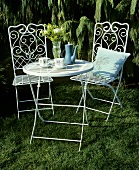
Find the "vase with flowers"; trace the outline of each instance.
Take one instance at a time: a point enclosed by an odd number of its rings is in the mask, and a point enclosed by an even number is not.
[[[52,49],[53,54],[54,58],[59,58],[61,53],[61,41],[63,38],[63,29],[58,27],[57,25],[52,24],[48,23],[48,25],[44,24],[46,29],[41,31],[42,35],[45,36],[52,41],[53,48]]]

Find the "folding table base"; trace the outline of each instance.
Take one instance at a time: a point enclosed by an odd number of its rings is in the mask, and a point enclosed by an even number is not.
[[[37,97],[35,97],[34,91],[32,85],[30,80],[30,82],[30,86],[32,93],[34,101],[36,106],[34,122],[33,128],[31,136],[30,143],[31,143],[33,138],[43,139],[54,140],[61,141],[78,142],[79,144],[79,150],[77,151],[80,151],[83,137],[83,132],[84,126],[88,125],[88,122],[86,112],[85,100],[84,99],[86,98],[86,94],[83,94],[84,106],[70,105],[54,104],[53,103],[51,99],[51,104],[44,104],[38,103],[39,90],[40,86],[40,82],[38,80]],[[47,137],[35,136],[34,133],[36,125],[37,117],[38,116],[41,120],[43,122],[49,123],[64,124],[73,125],[77,125],[81,126],[81,131],[80,138],[79,140],[71,139],[55,138]],[[49,106],[47,105],[51,106],[50,110],[51,108],[54,116],[54,108],[52,107],[56,106],[73,107],[79,107],[83,108],[82,121],[82,123],[74,123],[74,122],[72,123],[68,122],[52,121],[43,119],[41,115],[40,114],[40,109],[37,107],[40,105]],[[84,123],[85,117],[86,115],[86,119],[87,123],[86,124]],[[29,81],[30,79],[29,77]]]

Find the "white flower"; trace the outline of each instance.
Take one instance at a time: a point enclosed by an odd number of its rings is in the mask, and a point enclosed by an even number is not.
[[[44,30],[44,34],[47,34],[47,30]]]
[[[57,33],[61,32],[61,29],[59,28],[55,28],[54,31],[54,33]]]
[[[61,41],[63,38],[63,31],[62,27],[60,28],[56,25],[55,25],[48,23],[48,25],[44,24],[45,28],[46,29],[41,31],[42,36],[45,36],[53,42],[56,41]]]

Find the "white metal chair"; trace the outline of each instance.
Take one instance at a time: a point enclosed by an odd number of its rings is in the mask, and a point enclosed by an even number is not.
[[[94,69],[90,72],[84,75],[74,76],[76,77],[71,77],[71,80],[77,81],[81,82],[82,88],[82,95],[80,100],[79,105],[81,105],[82,101],[86,101],[86,91],[93,100],[95,99],[109,103],[110,103],[110,107],[108,112],[97,109],[86,107],[86,109],[88,109],[106,114],[107,116],[106,121],[108,120],[114,104],[119,104],[122,109],[122,105],[117,95],[119,87],[121,82],[123,70],[123,66],[126,60],[130,55],[130,53],[125,53],[127,44],[128,35],[129,29],[129,25],[126,23],[112,22],[114,23],[104,22],[102,23],[96,23],[94,29],[93,46],[92,57],[92,61],[94,64]],[[112,101],[109,101],[105,99],[101,99],[94,97],[89,89],[89,84],[95,85],[106,86],[110,88],[113,91],[114,95]],[[115,89],[112,82],[116,80],[118,80],[118,83]],[[117,100],[117,102],[114,101]]]
[[[22,70],[23,66],[29,63],[37,61],[41,57],[47,57],[47,48],[46,39],[45,37],[41,35],[40,31],[45,29],[43,24],[38,24],[38,25],[30,23],[27,26],[23,24],[20,24],[16,26],[9,26],[8,31],[10,46],[12,59],[14,75],[13,85],[15,86],[16,94],[18,117],[19,119],[19,114],[22,112],[34,110],[36,108],[32,109],[20,109],[19,103],[23,103],[33,101],[33,99],[25,100],[20,100],[19,98],[17,86],[28,85],[30,84],[29,80],[28,75],[25,75]],[[48,83],[49,93],[47,98],[38,99],[41,100],[46,99],[50,99],[51,103],[52,103],[51,87],[50,84],[53,80],[52,78],[48,77],[40,77],[41,78],[41,83]],[[36,76],[31,76],[30,79],[32,84],[38,84],[39,79],[40,78]],[[53,109],[53,107],[49,109]]]

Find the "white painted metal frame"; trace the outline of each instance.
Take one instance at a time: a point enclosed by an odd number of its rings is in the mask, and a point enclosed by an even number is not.
[[[40,80],[40,78],[38,82],[37,96],[35,97],[34,91],[30,77],[34,75],[36,75],[40,77],[41,75],[45,76],[56,77],[62,77],[76,75],[87,72],[93,69],[93,63],[85,61],[76,60],[74,65],[68,65],[66,69],[61,69],[57,70],[54,68],[41,68],[36,62],[34,63],[29,64],[23,67],[23,71],[27,74],[30,82],[30,86],[35,104],[36,106],[35,116],[34,119],[34,123],[31,136],[30,143],[31,143],[33,138],[45,139],[52,140],[57,140],[64,141],[75,142],[79,143],[79,150],[77,151],[80,151],[83,137],[83,134],[84,126],[88,125],[88,123],[86,112],[86,105],[85,101],[86,97],[84,92],[83,91],[82,99],[84,104],[83,105],[83,106],[74,105],[56,104],[52,103],[52,104],[41,103],[43,102],[38,101],[39,96]],[[65,124],[73,125],[77,125],[81,126],[81,130],[80,139],[74,140],[76,139],[70,139],[56,138],[40,136],[35,136],[34,133],[36,125],[37,117],[41,119],[41,121],[45,122],[46,123]],[[77,108],[79,107],[83,109],[82,117],[82,121],[81,123],[77,122],[69,122],[53,121],[47,120],[42,117],[40,112],[39,105],[46,106],[52,105],[52,107],[59,106],[69,107],[73,107]],[[85,119],[86,117],[86,121],[87,123],[85,123]]]
[[[40,80],[38,76],[32,76],[30,77],[30,82],[29,80],[27,75],[24,75],[22,70],[23,66],[27,64],[27,63],[31,63],[38,60],[39,57],[47,57],[47,49],[46,38],[41,35],[40,31],[45,29],[43,24],[38,24],[38,25],[30,23],[27,26],[23,24],[20,24],[16,26],[9,26],[8,31],[10,45],[12,60],[14,75],[13,85],[15,86],[16,94],[17,107],[18,115],[18,120],[21,112],[32,111],[36,109],[29,109],[21,110],[19,104],[20,103],[24,103],[33,101],[32,99],[30,100],[21,100],[19,99],[18,90],[17,86],[28,85],[29,85],[31,80],[32,85],[33,84],[38,84],[38,80],[42,83],[48,83],[49,91],[48,97],[46,98],[38,99],[41,100],[50,99],[51,103],[52,103],[51,87],[50,84],[53,80],[52,78],[46,76],[44,77],[40,77]]]
[[[98,110],[93,108],[87,107],[85,108],[87,109],[103,113],[107,115],[106,121],[108,121],[108,120],[114,104],[119,104],[122,109],[123,107],[120,101],[120,100],[117,95],[119,87],[121,82],[123,71],[123,66],[122,68],[117,76],[110,79],[102,79],[104,78],[94,76],[94,79],[91,79],[86,75],[75,76],[70,79],[72,80],[81,82],[82,88],[83,93],[80,100],[79,105],[80,106],[82,102],[83,98],[83,96],[86,96],[87,91],[89,95],[94,101],[94,99],[110,103],[110,108],[108,112],[102,111],[103,110]],[[97,52],[98,47],[101,47],[114,50],[116,51],[125,52],[126,50],[128,35],[129,29],[129,25],[126,23],[112,22],[114,23],[104,22],[102,23],[96,23],[94,29],[93,45],[92,56],[92,62],[96,60],[95,59]],[[106,86],[110,88],[114,94],[113,100],[111,101],[110,101],[103,99],[99,99],[93,96],[90,91],[89,88],[89,84],[104,86]],[[116,80],[118,80],[118,84],[116,88],[115,89],[112,85],[112,82]],[[117,100],[117,102],[114,101]],[[78,111],[79,107],[77,110]]]

